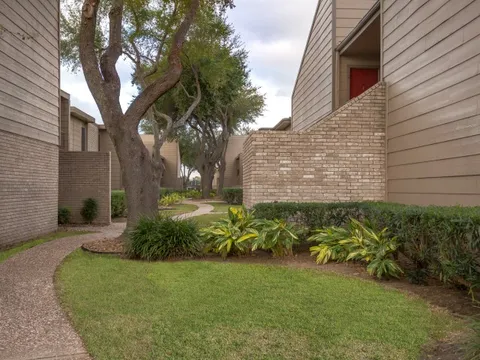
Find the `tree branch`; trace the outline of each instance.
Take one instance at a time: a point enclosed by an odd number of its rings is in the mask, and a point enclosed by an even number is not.
[[[173,42],[168,58],[168,67],[164,74],[142,91],[130,105],[125,114],[126,121],[130,123],[129,125],[133,127],[137,127],[141,119],[156,100],[177,84],[180,78],[182,70],[180,55],[187,34],[190,27],[193,22],[199,8],[200,0],[192,0],[189,11],[174,35]]]

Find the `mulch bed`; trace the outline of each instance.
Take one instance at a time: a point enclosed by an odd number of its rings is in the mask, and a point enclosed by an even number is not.
[[[82,245],[82,249],[93,253],[104,254],[116,254],[120,255],[124,253],[124,245],[123,240],[119,238],[113,239],[104,239],[96,241],[86,243]]]

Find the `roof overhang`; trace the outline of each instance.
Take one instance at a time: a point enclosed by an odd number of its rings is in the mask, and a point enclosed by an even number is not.
[[[95,118],[91,116],[83,111],[73,106],[71,107],[70,108],[70,114],[83,121],[89,123],[95,123]]]
[[[367,13],[360,21],[357,25],[347,36],[337,47],[336,49],[340,55],[344,54],[355,42],[372,24],[380,18],[380,1],[377,1]]]

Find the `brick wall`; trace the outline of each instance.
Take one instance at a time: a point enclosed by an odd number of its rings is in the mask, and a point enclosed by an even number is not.
[[[368,200],[384,201],[385,197],[385,89],[384,83],[379,83],[306,131],[300,132],[259,131],[250,135],[244,146],[243,171],[244,204],[248,207],[261,202],[285,201],[304,202],[337,202]]]
[[[58,180],[58,146],[18,135],[0,131],[0,248],[28,240],[56,230],[57,226]]]
[[[88,123],[87,128],[87,136],[88,142],[87,151],[99,151],[99,131],[97,125],[93,123]]]
[[[88,198],[93,198],[97,200],[99,208],[98,218],[93,223],[100,224],[109,224],[111,220],[110,200],[111,192],[111,188],[110,179],[111,175],[110,158],[110,153],[92,152],[60,152],[59,175],[59,192],[58,207],[70,207],[72,215],[71,223],[82,223],[83,221],[80,212],[83,206],[83,201]]]

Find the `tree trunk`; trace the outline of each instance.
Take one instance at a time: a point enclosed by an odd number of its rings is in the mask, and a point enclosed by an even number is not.
[[[201,167],[204,170],[200,171],[201,178],[201,182],[202,198],[206,199],[210,198],[210,194],[212,190],[212,185],[214,176],[215,168],[215,167],[209,164],[205,164]]]
[[[220,160],[220,162],[218,170],[219,174],[217,190],[217,195],[221,195],[223,191],[224,185],[225,176],[226,164],[225,153]]]
[[[111,135],[119,159],[127,200],[128,217],[127,220],[127,229],[133,228],[141,216],[156,216],[158,212],[159,182],[153,164],[152,159],[139,134],[132,130],[122,132],[114,130]]]

